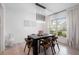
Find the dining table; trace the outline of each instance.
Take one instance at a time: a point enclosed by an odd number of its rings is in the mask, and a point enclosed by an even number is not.
[[[38,54],[39,50],[39,44],[40,46],[39,41],[41,39],[45,39],[51,37],[55,37],[55,35],[51,34],[45,34],[40,36],[35,34],[30,35],[29,36],[33,41],[32,45],[33,49],[33,55],[38,55],[39,53]]]

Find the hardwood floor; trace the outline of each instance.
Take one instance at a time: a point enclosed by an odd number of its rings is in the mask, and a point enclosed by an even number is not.
[[[25,54],[23,50],[25,45],[26,44],[18,44],[16,45],[15,46],[5,50],[4,52],[0,53],[0,55],[27,55],[28,48],[26,48]],[[57,47],[55,47],[56,51],[56,55],[79,55],[79,50],[74,49],[62,44],[59,44],[60,50],[60,52]],[[47,51],[47,55],[52,55],[52,54],[50,47]],[[43,55],[44,53],[42,49],[41,48],[41,53],[38,55]],[[31,56],[32,54],[32,48],[30,54]]]

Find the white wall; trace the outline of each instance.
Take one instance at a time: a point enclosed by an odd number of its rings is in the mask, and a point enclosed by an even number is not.
[[[7,35],[12,34],[13,38],[14,38],[15,42],[23,42],[25,37],[27,37],[27,35],[35,33],[37,33],[38,29],[39,31],[40,24],[36,23],[36,26],[28,26],[24,27],[24,20],[30,20],[36,22],[36,6],[33,4],[29,3],[23,4],[25,3],[21,4],[17,3],[18,4],[11,3],[13,4],[5,4],[6,8],[6,22],[5,20],[6,24],[6,35],[4,36],[9,36]]]

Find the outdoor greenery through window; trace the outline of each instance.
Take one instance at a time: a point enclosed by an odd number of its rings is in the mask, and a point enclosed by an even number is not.
[[[50,33],[53,34],[60,36],[66,37],[67,28],[66,25],[67,27],[66,22],[66,17],[59,17],[61,18],[52,19],[50,25],[49,24]]]

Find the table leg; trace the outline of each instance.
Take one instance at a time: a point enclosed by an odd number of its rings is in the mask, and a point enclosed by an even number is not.
[[[38,41],[39,40],[35,39],[33,41],[33,55],[38,55]]]

